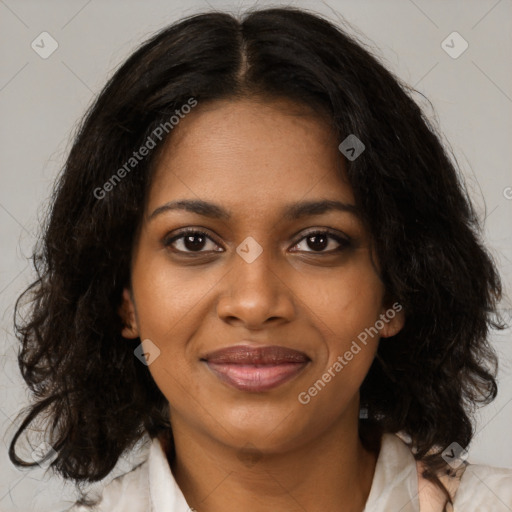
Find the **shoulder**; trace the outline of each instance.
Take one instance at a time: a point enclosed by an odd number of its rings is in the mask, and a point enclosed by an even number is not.
[[[115,478],[102,488],[99,494],[91,495],[91,498],[97,500],[95,505],[82,505],[77,502],[69,509],[65,512],[144,512],[150,509],[150,499],[148,489],[148,462],[145,461],[126,473]]]
[[[454,507],[455,512],[468,512],[486,510],[491,510],[494,512],[510,512],[512,509],[512,469],[495,467],[481,464],[468,464],[461,478],[458,490],[455,496]]]
[[[482,464],[474,464],[466,462],[459,467],[444,474],[437,474],[440,480],[452,497],[453,503],[453,508],[448,507],[448,510],[455,512],[480,512],[484,511],[501,512],[512,512],[512,469],[496,467]],[[423,477],[424,464],[420,460],[416,461],[418,480],[418,490],[419,508],[421,512],[441,511],[446,500],[444,493],[430,480]]]

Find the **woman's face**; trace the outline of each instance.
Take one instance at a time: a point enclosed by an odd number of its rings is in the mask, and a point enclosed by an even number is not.
[[[403,324],[402,312],[379,322],[391,307],[383,303],[384,289],[371,260],[368,235],[354,210],[354,196],[346,178],[338,141],[319,117],[299,114],[298,107],[286,101],[268,103],[240,100],[201,105],[179,122],[159,160],[149,194],[140,233],[133,252],[131,294],[125,289],[122,313],[129,326],[124,328],[122,336],[142,339],[152,377],[169,402],[173,429],[196,433],[237,448],[250,443],[262,451],[282,452],[310,441],[332,428],[358,424],[359,388],[371,364],[381,336],[395,335]],[[325,201],[347,204],[348,208],[310,206]],[[205,234],[178,237],[186,227]],[[362,334],[378,324],[378,335]],[[236,346],[232,351],[214,352]],[[280,349],[258,350],[270,346]]]

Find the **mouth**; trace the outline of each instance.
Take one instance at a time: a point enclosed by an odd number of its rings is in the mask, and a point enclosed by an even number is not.
[[[310,361],[309,357],[302,352],[279,346],[253,347],[242,345],[238,345],[210,353],[201,359],[221,381],[239,390],[250,392],[262,392],[272,389],[289,381],[303,371]]]

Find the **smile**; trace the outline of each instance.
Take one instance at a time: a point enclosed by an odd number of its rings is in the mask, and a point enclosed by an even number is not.
[[[239,390],[251,392],[263,392],[274,388],[287,382],[299,374],[308,364],[311,360],[303,353],[295,350],[277,346],[263,347],[258,348],[241,345],[237,345],[208,354],[203,360],[214,374],[223,382]]]

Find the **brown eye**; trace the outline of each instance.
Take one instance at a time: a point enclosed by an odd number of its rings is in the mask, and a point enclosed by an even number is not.
[[[294,247],[295,248],[299,247],[304,241],[310,250],[300,249],[310,253],[329,254],[342,251],[343,250],[350,246],[350,240],[333,234],[328,231],[316,231],[308,234],[299,241]],[[324,250],[329,247],[329,250]]]
[[[199,252],[218,251],[214,248],[219,246],[204,232],[195,230],[187,230],[164,241],[164,245],[171,248],[177,252],[190,253]],[[211,242],[209,249],[208,247],[208,242]],[[207,246],[207,250],[202,250]]]

